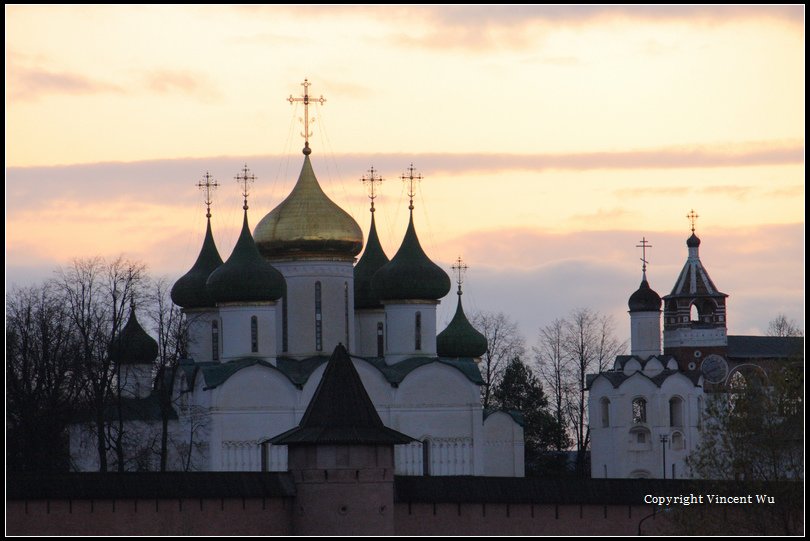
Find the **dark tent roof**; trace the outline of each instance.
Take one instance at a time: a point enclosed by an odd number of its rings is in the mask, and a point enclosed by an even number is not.
[[[413,438],[384,426],[344,346],[340,343],[335,349],[328,363],[322,378],[298,427],[292,429],[269,440],[271,444],[282,445],[347,444],[386,444],[390,445],[411,443]]]

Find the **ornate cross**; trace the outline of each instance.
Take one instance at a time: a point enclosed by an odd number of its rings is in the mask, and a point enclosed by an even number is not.
[[[235,180],[242,186],[242,194],[244,199],[243,208],[244,210],[248,210],[247,198],[249,194],[249,184],[254,182],[256,179],[255,175],[249,174],[249,170],[246,164],[237,176],[236,175]]]
[[[309,96],[308,89],[311,85],[306,78],[301,84],[304,88],[303,96],[296,98],[291,95],[289,96],[288,101],[292,104],[298,102],[302,102],[304,105],[304,130],[301,134],[305,139],[305,148],[309,149],[308,138],[313,134],[310,130],[309,108],[309,104],[313,101],[317,102],[322,105],[327,100],[322,96],[314,99]]]
[[[372,165],[368,171],[370,176],[366,177],[365,175],[360,179],[364,184],[368,183],[369,187],[369,197],[371,200],[371,207],[370,211],[375,213],[374,202],[375,197],[376,199],[375,187],[375,183],[380,183],[384,180],[380,175],[375,176],[376,171]]]
[[[459,255],[454,265],[450,266],[456,275],[456,279],[458,286],[458,295],[462,294],[461,286],[463,282],[463,276],[468,267],[467,265],[463,263],[462,259]]]
[[[688,215],[686,217],[690,220],[691,224],[691,230],[693,234],[695,231],[695,223],[699,215],[692,209]]]
[[[212,202],[211,195],[213,190],[215,190],[219,185],[211,176],[207,170],[202,180],[195,185],[200,189],[204,190],[205,196],[205,202],[207,210],[206,217],[209,218],[211,217],[210,207]]]
[[[647,242],[646,237],[642,237],[641,244],[635,246],[642,248],[642,258],[639,259],[643,262],[643,272],[646,278],[646,267],[648,263],[646,259],[646,249],[653,246]]]
[[[408,195],[410,200],[409,207],[410,210],[413,210],[413,198],[415,194],[415,190],[414,181],[421,181],[423,178],[421,174],[414,176],[414,171],[415,169],[412,163],[408,169],[408,177],[404,173],[400,177],[402,181],[408,182]]]

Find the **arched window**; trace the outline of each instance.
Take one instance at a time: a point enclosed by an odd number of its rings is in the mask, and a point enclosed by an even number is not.
[[[219,330],[218,321],[212,321],[211,325],[211,329],[212,335],[211,334],[212,352],[212,360],[217,361],[219,360]]]
[[[415,350],[419,351],[421,348],[422,339],[421,334],[421,312],[416,312],[415,317]]]
[[[382,358],[384,355],[384,327],[382,322],[377,322],[377,357]]]
[[[692,304],[690,307],[690,321],[695,322],[701,321],[700,320],[698,309],[696,305]]]
[[[610,403],[609,399],[605,397],[601,399],[600,403],[601,409],[601,427],[606,428],[610,426],[610,420],[609,413]]]
[[[632,419],[634,424],[646,423],[646,400],[640,397],[634,399],[632,403]]]
[[[683,426],[683,400],[678,397],[672,397],[669,401],[670,423],[670,427],[679,427]]]
[[[680,432],[675,432],[672,434],[671,445],[672,450],[683,450],[685,445],[683,433],[682,435]]]
[[[344,313],[345,335],[345,345],[348,351],[349,347],[349,337],[350,339],[349,330],[349,292],[348,283],[344,281]]]
[[[288,349],[288,309],[287,290],[286,281],[283,288],[282,303],[282,351],[287,353]]]
[[[316,351],[323,351],[322,334],[322,299],[321,282],[317,281],[315,284],[315,339]]]
[[[258,323],[257,316],[253,315],[255,316],[251,316],[251,352],[256,353],[258,352]]]

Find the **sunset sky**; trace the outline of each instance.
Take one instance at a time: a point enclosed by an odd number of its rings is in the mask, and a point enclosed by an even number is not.
[[[687,213],[695,208],[702,259],[716,285],[728,295],[730,334],[763,334],[770,319],[783,312],[804,327],[804,150],[805,116],[804,7],[701,6],[401,7],[5,6],[6,101],[6,287],[39,282],[75,257],[124,255],[145,262],[153,274],[177,278],[193,264],[203,238],[205,211],[196,184],[207,169],[221,184],[213,203],[214,236],[224,259],[229,255],[241,224],[241,200],[234,177],[245,162],[258,177],[250,198],[251,227],[287,195],[302,165],[301,109],[285,101],[309,77],[313,94],[328,100],[315,110],[312,162],[324,190],[368,231],[368,200],[359,179],[372,164],[384,177],[376,214],[384,248],[391,257],[401,241],[407,218],[407,198],[399,176],[411,162],[424,177],[416,201],[416,227],[427,253],[446,269],[459,254],[470,266],[465,283],[466,310],[504,311],[518,322],[531,347],[539,327],[584,305],[615,316],[619,337],[630,336],[626,300],[640,282],[639,239],[651,240],[649,282],[662,296],[669,292],[686,257]],[[440,331],[456,307],[453,294],[440,307]]]

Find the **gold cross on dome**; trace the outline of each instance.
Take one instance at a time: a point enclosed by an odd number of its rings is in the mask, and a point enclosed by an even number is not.
[[[297,98],[290,95],[288,101],[292,104],[299,102],[304,103],[304,130],[301,134],[305,139],[305,147],[309,148],[308,138],[313,134],[310,130],[309,107],[310,103],[314,101],[322,105],[324,104],[326,100],[322,95],[318,98],[311,98],[309,94],[308,89],[312,84],[305,78],[304,82],[300,84],[304,87],[303,95]]]
[[[244,199],[243,208],[244,210],[248,210],[247,198],[249,194],[249,184],[255,182],[256,178],[254,174],[249,174],[250,170],[248,168],[246,163],[243,168],[240,172],[234,179],[241,185],[242,189],[242,194]]]
[[[415,169],[412,163],[408,169],[408,177],[404,174],[400,175],[401,180],[408,183],[408,195],[410,200],[409,205],[409,209],[413,211],[413,198],[415,194],[415,187],[414,183],[417,181],[421,181],[423,178],[421,174],[414,176]]]
[[[371,212],[375,212],[374,204],[374,200],[376,197],[375,184],[382,183],[384,179],[380,176],[374,174],[378,171],[372,166],[368,171],[369,175],[368,177],[364,175],[360,180],[364,184],[368,183],[369,191],[369,197],[371,200]]]
[[[641,244],[635,246],[641,248],[642,248],[642,258],[639,259],[643,262],[643,273],[646,273],[646,267],[648,263],[646,259],[646,249],[653,246],[647,242],[646,237],[642,237]]]
[[[695,223],[699,215],[692,209],[688,215],[686,217],[690,220],[691,224],[691,230],[693,234],[695,231]]]
[[[458,286],[458,294],[461,295],[461,286],[463,282],[463,276],[468,267],[462,260],[461,256],[459,256],[456,261],[451,267],[456,275],[456,279]]]
[[[219,185],[207,171],[206,172],[202,180],[195,185],[199,188],[204,191],[206,208],[207,210],[206,217],[209,218],[211,217],[210,207],[212,202],[212,191],[216,189]]]

